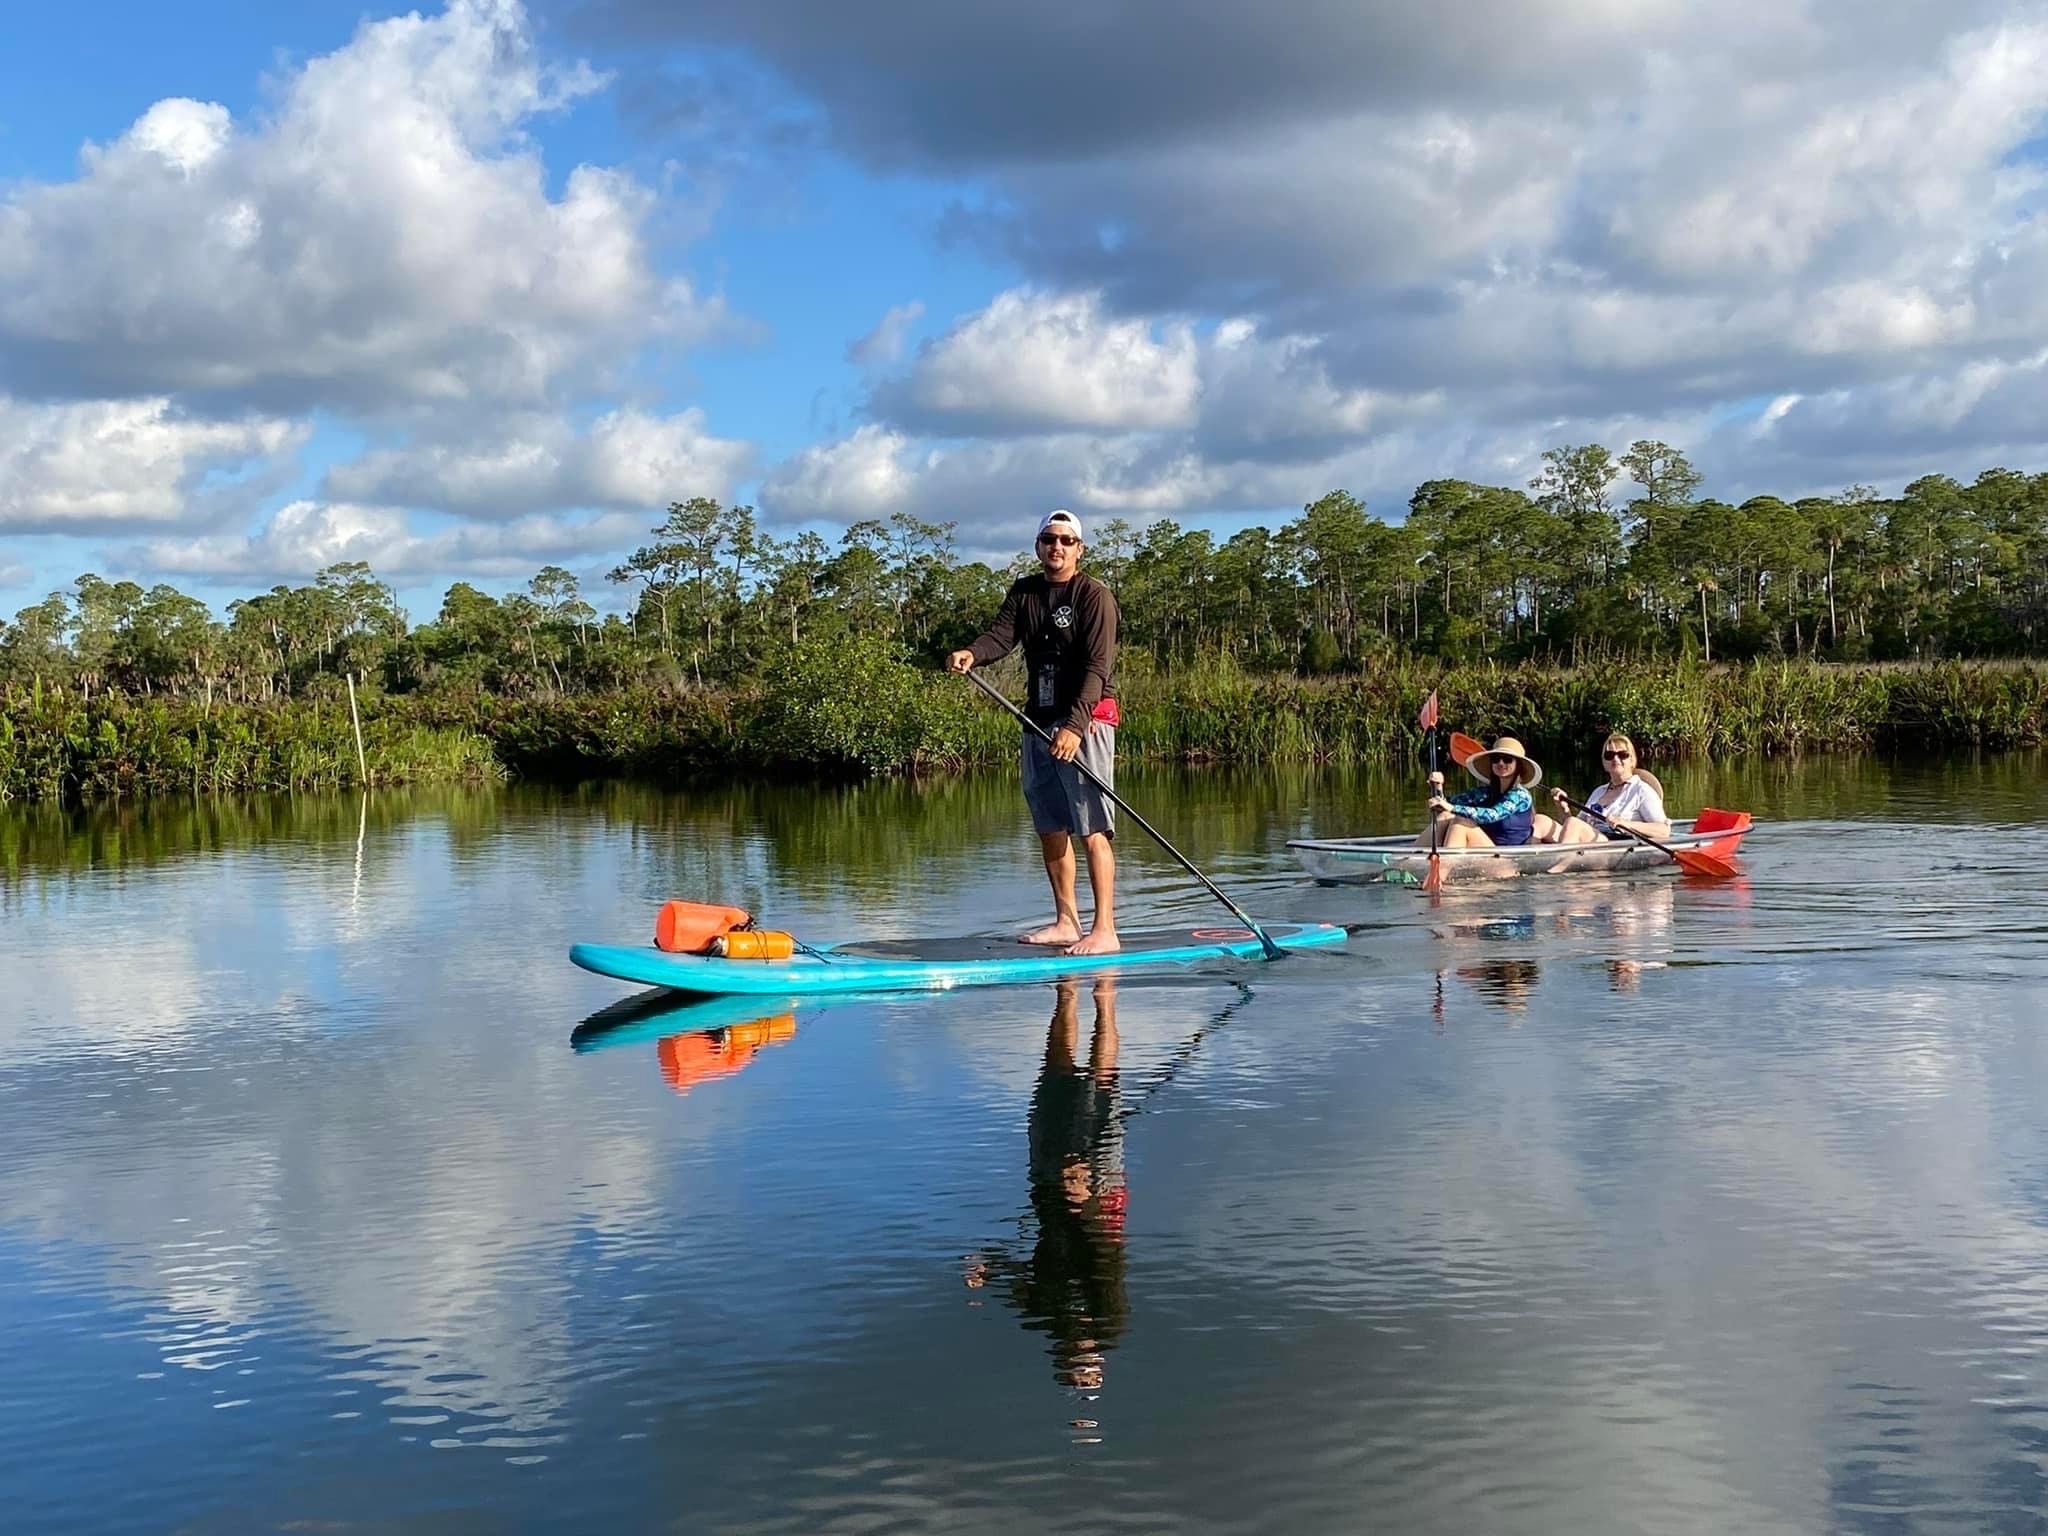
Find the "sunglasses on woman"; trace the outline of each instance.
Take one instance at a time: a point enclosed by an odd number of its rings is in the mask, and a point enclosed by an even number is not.
[[[1633,754],[1624,751],[1603,750],[1601,756],[1604,761],[1629,761]]]

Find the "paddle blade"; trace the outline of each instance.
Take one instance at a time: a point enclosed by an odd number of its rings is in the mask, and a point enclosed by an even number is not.
[[[1720,879],[1739,878],[1740,870],[1731,863],[1713,854],[1698,849],[1673,849],[1672,854],[1684,872],[1705,878]]]
[[[1417,719],[1417,726],[1424,732],[1432,731],[1438,725],[1440,717],[1437,692],[1432,690]]]
[[[1450,754],[1454,763],[1461,767],[1467,767],[1471,758],[1486,751],[1483,743],[1465,734],[1453,731],[1450,737]]]
[[[1444,871],[1441,857],[1433,851],[1429,857],[1427,871],[1421,885],[1421,890],[1427,894],[1436,894],[1442,891],[1444,880]]]

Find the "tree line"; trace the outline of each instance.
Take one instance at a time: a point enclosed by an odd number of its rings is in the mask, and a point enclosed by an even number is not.
[[[1249,669],[1324,675],[1411,656],[1450,662],[1789,657],[1859,660],[2040,655],[2048,643],[2048,474],[1988,468],[1971,483],[1927,475],[1888,499],[1861,485],[1824,498],[1751,497],[1738,505],[1700,495],[1703,479],[1678,449],[1644,439],[1617,456],[1597,444],[1553,449],[1525,488],[1440,478],[1417,487],[1400,522],[1384,521],[1348,492],[1332,491],[1277,528],[1253,525],[1223,540],[1171,520],[1102,522],[1092,529],[1089,567],[1119,593],[1125,647],[1147,650],[1163,667],[1216,655]],[[0,684],[258,702],[335,691],[345,673],[382,692],[573,694],[654,682],[680,687],[729,685],[768,675],[793,647],[880,647],[927,659],[977,632],[1028,555],[1000,570],[958,555],[958,527],[900,513],[851,525],[834,544],[811,530],[780,540],[761,529],[752,508],[696,496],[672,504],[650,540],[609,573],[628,607],[601,616],[570,571],[551,564],[504,598],[455,582],[432,620],[412,624],[389,585],[358,561],[230,603],[224,619],[178,588],[87,575],[0,625]]]

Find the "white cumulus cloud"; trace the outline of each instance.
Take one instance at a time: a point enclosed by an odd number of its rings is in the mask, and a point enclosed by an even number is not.
[[[536,513],[493,526],[468,523],[424,530],[414,516],[399,508],[302,500],[283,507],[257,532],[247,536],[147,541],[135,555],[150,570],[191,577],[302,582],[326,566],[345,561],[365,561],[380,575],[397,578],[456,574],[499,577],[528,576],[541,564],[574,561],[615,549],[646,532],[646,517],[612,512],[585,519]]]
[[[87,146],[75,181],[17,184],[0,203],[0,384],[22,394],[104,397],[185,392],[285,409],[315,405],[376,413],[408,402],[489,401],[539,405],[597,377],[649,336],[688,340],[720,322],[718,308],[654,266],[647,231],[655,194],[621,170],[577,165],[554,197],[526,126],[603,83],[585,67],[551,70],[539,61],[526,15],[514,0],[453,0],[439,16],[411,14],[364,24],[350,43],[285,79],[271,111],[238,123],[220,105],[173,98],[157,102],[112,143]]]
[[[426,506],[493,520],[560,507],[654,508],[698,494],[723,498],[753,461],[751,445],[711,434],[703,411],[693,408],[669,417],[626,408],[608,411],[580,433],[558,417],[536,417],[506,425],[486,439],[378,451],[329,471],[324,490],[336,500]]]
[[[763,487],[764,510],[771,516],[788,523],[814,519],[852,521],[868,517],[886,517],[891,511],[908,507],[920,467],[910,459],[911,441],[905,433],[869,423],[841,440],[811,445],[772,470]],[[944,456],[935,453],[924,456],[928,464],[942,462]]]
[[[24,533],[97,533],[179,525],[207,500],[196,494],[209,473],[239,470],[296,449],[306,434],[302,425],[276,416],[210,421],[186,416],[164,397],[54,404],[30,403],[0,395],[0,530]]]
[[[302,577],[336,559],[367,559],[389,575],[519,573],[538,559],[612,553],[672,497],[728,493],[753,464],[750,444],[717,434],[700,408],[651,411],[627,402],[662,386],[647,371],[735,323],[674,268],[668,238],[687,221],[683,192],[604,165],[548,166],[537,138],[552,117],[607,86],[588,65],[544,58],[520,0],[449,0],[442,10],[365,21],[346,44],[280,74],[263,109],[238,116],[218,103],[166,95],[109,138],[83,146],[75,176],[0,186],[0,532],[137,538],[94,557],[139,575]],[[320,460],[349,445],[314,494],[252,524],[251,512],[285,494],[309,445]]]
[[[1396,394],[1336,383],[1318,336],[1294,334],[1268,336],[1256,320],[1233,317],[1201,335],[1188,319],[1160,323],[1112,314],[1098,291],[1057,294],[1012,289],[923,348],[903,376],[884,381],[875,392],[875,409],[895,427],[958,435],[977,432],[999,437],[1038,433],[1199,431],[1211,446],[1228,449],[1362,434],[1385,415],[1408,408]]]
[[[1121,319],[1105,314],[1099,295],[1085,292],[1055,294],[1018,290],[1007,292],[921,350],[907,380],[893,395],[899,411],[959,425],[1086,427],[1110,430],[1182,426],[1192,420],[1199,388],[1196,342],[1187,325],[1169,325],[1162,336],[1143,318]]]

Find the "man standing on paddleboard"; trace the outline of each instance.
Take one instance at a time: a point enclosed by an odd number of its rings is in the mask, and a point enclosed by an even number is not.
[[[1075,955],[1115,952],[1120,947],[1114,920],[1114,812],[1105,794],[1074,766],[1077,760],[1105,784],[1114,785],[1114,740],[1119,717],[1113,676],[1119,611],[1109,588],[1079,570],[1084,548],[1081,523],[1063,508],[1046,514],[1035,541],[1041,571],[1021,578],[1011,586],[989,628],[967,648],[950,653],[948,667],[961,673],[999,660],[1021,645],[1026,667],[1028,717],[1052,734],[1050,746],[1036,731],[1022,732],[1022,782],[1055,900],[1055,922],[1021,937],[1025,943],[1062,946]],[[1076,903],[1076,836],[1084,849],[1094,903],[1093,924],[1083,933]]]

